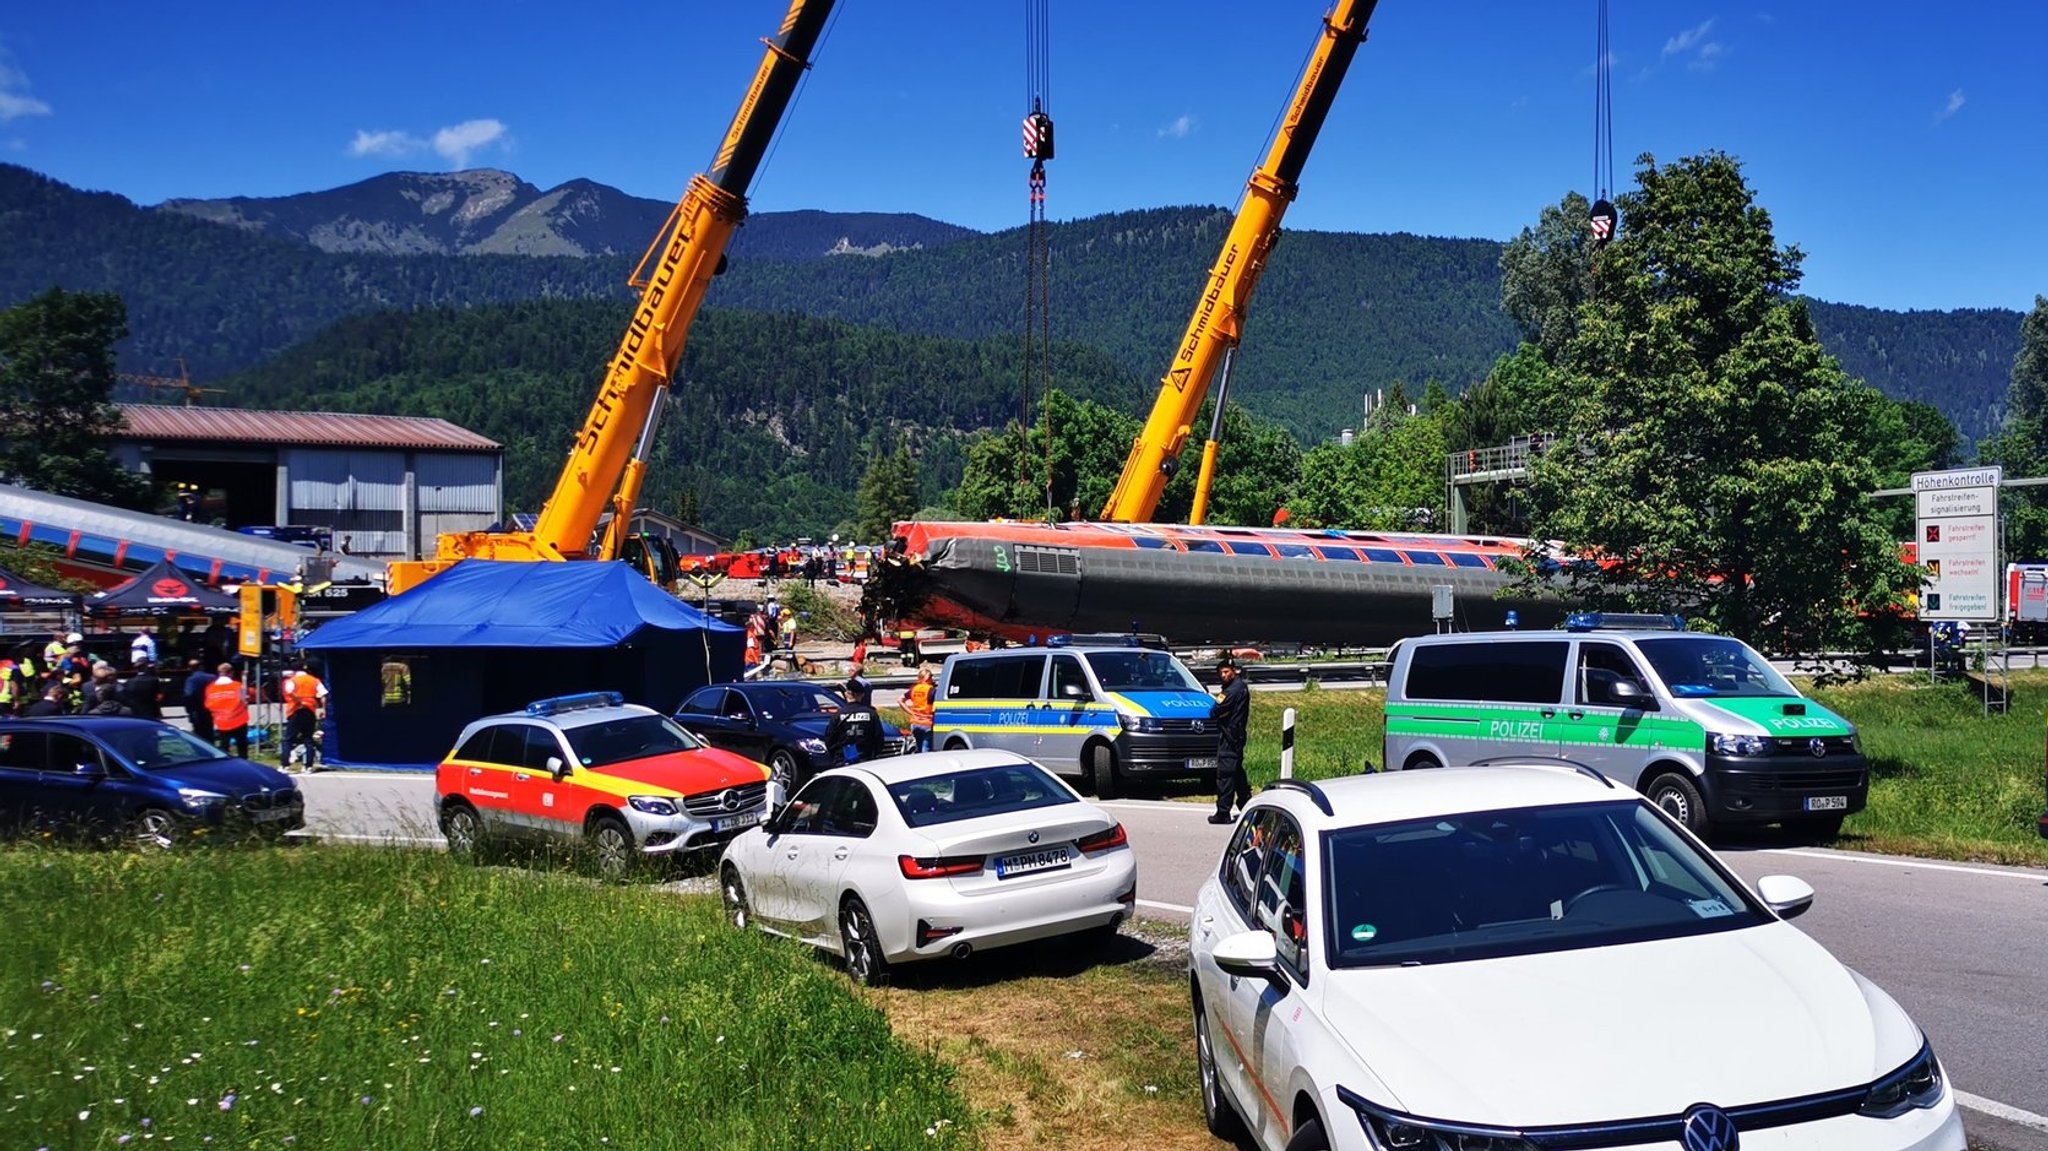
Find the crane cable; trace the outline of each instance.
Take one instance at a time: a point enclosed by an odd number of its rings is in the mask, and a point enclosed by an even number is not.
[[[1611,53],[1608,29],[1608,0],[1598,0],[1596,43],[1596,76],[1593,186],[1594,200],[1589,213],[1589,226],[1592,242],[1596,250],[1613,238],[1617,224],[1617,212],[1610,199],[1614,178],[1612,114]]]
[[[1025,307],[1022,364],[1025,456],[1020,457],[1019,487],[1028,484],[1029,427],[1032,420],[1034,382],[1045,404],[1043,492],[1048,512],[1053,506],[1053,456],[1050,390],[1050,270],[1049,229],[1045,217],[1045,161],[1054,157],[1053,123],[1045,108],[1049,103],[1049,0],[1026,0],[1026,105],[1029,110],[1023,121],[1023,148],[1025,157],[1033,161],[1028,180],[1030,213],[1027,234],[1027,297]]]

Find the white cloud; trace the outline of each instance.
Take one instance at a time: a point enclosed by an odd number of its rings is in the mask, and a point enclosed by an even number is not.
[[[506,126],[495,118],[468,121],[438,130],[433,137],[432,149],[457,168],[466,167],[473,154],[494,146],[503,147],[506,142]]]
[[[11,66],[6,57],[4,49],[0,49],[0,122],[31,116],[46,116],[52,113],[50,105],[27,94],[30,84],[26,74]]]
[[[1682,32],[1668,40],[1664,46],[1662,55],[1667,58],[1690,51],[1707,37],[1715,23],[1715,19],[1710,19],[1696,27]]]
[[[1197,121],[1191,114],[1184,114],[1171,121],[1159,129],[1157,135],[1162,138],[1179,139],[1188,137],[1195,129]]]
[[[376,131],[358,130],[348,149],[349,155],[357,157],[373,156],[396,157],[415,153],[426,148],[426,142],[401,131]]]
[[[1687,68],[1693,71],[1706,72],[1714,70],[1726,52],[1724,45],[1717,41],[1711,41],[1701,45],[1694,59],[1687,63]]]
[[[1945,120],[1954,116],[1964,107],[1967,101],[1964,93],[1960,88],[1951,92],[1947,98],[1943,109],[1937,117],[1937,121]]]

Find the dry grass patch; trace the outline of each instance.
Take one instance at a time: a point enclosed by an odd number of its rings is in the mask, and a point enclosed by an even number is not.
[[[1142,924],[1111,943],[1053,943],[989,953],[961,964],[945,963],[899,971],[895,986],[869,992],[870,1001],[885,1011],[897,1036],[912,1047],[927,1049],[956,1070],[955,1085],[975,1111],[982,1144],[991,1151],[1044,1147],[1178,1149],[1217,1149],[1202,1123],[1185,972],[1184,929],[1172,924]]]

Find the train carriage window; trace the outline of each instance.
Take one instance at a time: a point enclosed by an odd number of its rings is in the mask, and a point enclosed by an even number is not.
[[[1449,553],[1449,558],[1453,566],[1465,568],[1484,569],[1491,567],[1486,557],[1475,553],[1463,552]]]
[[[1194,539],[1184,541],[1184,547],[1187,552],[1223,553],[1225,549],[1222,543],[1216,540]]]
[[[1298,544],[1280,543],[1273,546],[1278,555],[1284,558],[1315,558],[1312,549],[1305,545]]]
[[[1270,557],[1273,553],[1266,545],[1254,542],[1234,541],[1228,541],[1225,546],[1232,554],[1254,556],[1263,558]]]
[[[1359,562],[1361,558],[1358,550],[1348,547],[1321,546],[1317,549],[1326,560]]]
[[[1432,552],[1411,551],[1403,553],[1411,564],[1430,566],[1448,566],[1443,556]]]
[[[1364,549],[1365,554],[1370,561],[1374,562],[1399,564],[1404,562],[1400,553],[1388,548],[1369,548]]]
[[[1174,544],[1169,540],[1156,537],[1137,535],[1132,537],[1133,543],[1140,548],[1159,550],[1174,550]]]

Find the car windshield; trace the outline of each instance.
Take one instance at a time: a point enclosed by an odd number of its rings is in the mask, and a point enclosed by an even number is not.
[[[914,828],[1030,809],[1050,807],[1077,802],[1073,794],[1034,763],[1016,763],[928,776],[889,785],[889,793],[908,824]]]
[[[1769,917],[1727,872],[1692,846],[1646,803],[1639,800],[1484,812],[1344,829],[1327,834],[1324,860],[1329,952],[1335,967],[1428,964],[1602,946],[1736,929],[1765,922]]]
[[[102,740],[125,761],[139,770],[151,771],[230,758],[227,754],[181,730],[165,726],[138,726],[100,731]]]
[[[703,746],[697,739],[662,715],[634,715],[566,729],[564,733],[579,763],[586,767],[596,767],[676,752],[694,750]]]
[[[762,719],[785,719],[797,716],[837,713],[844,705],[843,699],[824,689],[806,683],[749,688],[745,695]]]
[[[1200,683],[1168,652],[1134,649],[1086,653],[1086,658],[1104,690],[1110,692],[1175,690],[1202,691]]]
[[[1673,696],[1681,698],[1798,696],[1797,691],[1756,652],[1735,639],[1713,636],[1691,635],[1638,640],[1638,646]]]

